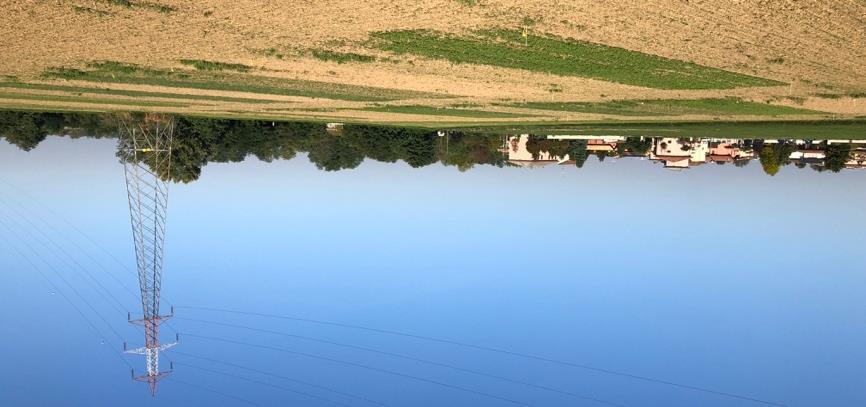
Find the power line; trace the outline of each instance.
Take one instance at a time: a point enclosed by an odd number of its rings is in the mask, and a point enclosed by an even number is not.
[[[103,335],[96,327],[93,323],[81,310],[54,282],[49,279],[45,273],[34,263],[18,248],[12,244],[8,238],[2,239],[7,242],[9,247],[11,247],[53,288],[55,292],[59,293],[81,317],[95,334],[104,342],[114,347],[114,344]],[[110,352],[115,355],[128,367],[132,370],[132,365],[118,353]]]
[[[395,371],[353,362],[336,359],[324,356],[290,350],[288,349],[264,345],[261,345],[238,341],[201,335],[186,333],[182,333],[187,337],[192,337],[209,340],[269,350],[316,359],[378,372],[400,377],[436,385],[469,393],[514,404],[523,406],[532,407],[532,405],[519,401],[489,393],[460,386]]]
[[[240,325],[182,317],[177,317],[177,319],[241,329],[293,338],[336,346],[360,350],[383,355],[450,369],[475,375],[494,379],[538,389],[566,395],[584,400],[617,407],[625,407],[624,405],[590,396],[568,391],[522,381],[506,377],[425,359],[407,355],[370,348],[311,337],[264,329]]]
[[[172,354],[203,360],[228,366],[235,368],[249,371],[276,378],[304,385],[352,398],[370,403],[384,407],[391,407],[388,405],[365,397],[350,393],[345,392],[328,387],[304,381],[281,375],[224,361],[206,357],[173,350]]]
[[[25,191],[21,188],[7,181],[0,177],[0,181],[10,187],[18,191],[22,195],[26,197],[31,201],[40,206],[53,215],[58,218],[75,231],[87,240],[94,246],[106,254],[115,262],[129,273],[137,278],[137,272],[121,261],[111,252],[97,242],[88,234],[74,224],[42,202]],[[102,267],[104,271],[110,275],[114,280],[124,287],[135,296],[136,292],[127,286],[112,273],[108,272],[108,270]],[[46,221],[37,214],[33,214],[44,223],[50,225],[50,222]],[[169,305],[173,304],[162,295],[162,300]],[[66,238],[66,240],[76,244],[74,239]],[[22,206],[19,201],[18,206]],[[94,262],[97,261],[91,257]],[[80,249],[80,246],[75,245]]]
[[[225,376],[264,386],[275,388],[284,391],[304,396],[309,398],[344,407],[352,407],[351,405],[319,396],[310,393],[294,390],[287,387],[252,379],[232,373],[224,372],[190,364],[181,362],[173,362],[176,364],[211,373]]]
[[[177,383],[215,394],[216,394],[225,398],[231,399],[245,403],[251,405],[257,406],[264,407],[263,405],[240,397],[229,394],[213,389],[199,385],[191,383],[172,377],[170,380]]]
[[[70,261],[63,261],[72,268],[73,264],[87,276],[99,288],[94,290],[98,293],[100,288],[105,294],[99,293],[108,303],[109,298],[115,302],[111,305],[121,314],[126,312],[124,304],[109,290],[85,268],[67,251],[49,236],[39,227],[32,222],[22,213],[8,204],[4,199],[0,199],[4,206],[12,211],[47,241],[65,256]],[[27,232],[33,237],[34,235]],[[106,293],[108,297],[106,298]]]
[[[39,215],[38,211],[34,211],[32,214],[36,219],[49,228],[56,234],[71,244],[79,251],[83,253],[92,261],[100,267],[103,271],[106,274],[133,296],[137,295],[136,291],[127,285],[112,272],[111,272],[100,262],[96,259],[86,250],[78,244],[76,239],[72,239],[62,233],[52,223],[47,221],[46,219]],[[113,258],[124,268],[132,274],[136,273],[123,264],[107,250],[94,241],[92,238],[67,220],[31,196],[23,191],[19,188],[12,185],[0,178],[0,181],[18,190],[32,201],[41,206],[59,218],[65,223],[91,242],[92,245],[97,247]],[[10,196],[5,196],[9,201],[15,204],[20,208],[24,209],[25,205],[20,201]]]
[[[22,189],[4,180],[0,177],[1,182],[14,189],[61,220],[90,242],[94,246],[101,250],[110,257],[119,265],[137,279],[137,272],[131,269],[110,252],[94,240],[92,237],[46,205]],[[37,211],[31,214],[42,223],[47,226],[56,234],[61,237],[87,256],[92,261],[106,274],[110,277],[130,294],[135,297],[141,295],[136,291],[134,291],[115,275],[115,273],[110,272],[100,261],[95,258],[86,250],[79,245],[76,240],[69,237],[57,229],[49,222],[39,215]],[[24,209],[25,205],[10,196],[5,196],[9,201],[14,203],[20,208]],[[176,334],[177,330],[167,321],[164,323]],[[103,285],[98,282],[89,272],[85,271],[91,279],[95,281],[105,289]],[[111,294],[110,290],[106,290],[123,309],[125,307]],[[16,210],[18,215],[26,220],[28,218]],[[39,228],[29,221],[28,222],[33,228],[37,229]],[[171,306],[171,302],[162,297],[162,299]],[[6,207],[10,209],[14,210],[7,202]],[[115,307],[120,313],[126,312]],[[41,235],[48,236],[40,230]],[[59,244],[51,242],[56,246]],[[79,268],[83,268],[79,263]],[[67,254],[67,257],[72,257]]]
[[[279,319],[365,331],[409,338],[451,345],[467,348],[502,354],[560,365],[617,376],[659,384],[699,392],[773,406],[787,407],[786,404],[768,401],[747,396],[685,384],[634,374],[577,363],[565,361],[513,351],[451,340],[396,331],[315,319],[262,313],[233,310],[210,307],[188,306],[176,306],[181,308],[237,314]]]
[[[31,252],[37,255],[42,261],[44,263],[65,283],[76,296],[84,302],[87,306],[114,334],[122,342],[123,338],[114,328],[78,291],[73,285],[69,283],[57,269],[43,258],[39,257],[37,251],[13,229],[4,221],[0,220],[0,224],[9,231],[13,233],[17,239],[25,245],[29,250]],[[19,253],[27,259],[26,255],[19,251]]]

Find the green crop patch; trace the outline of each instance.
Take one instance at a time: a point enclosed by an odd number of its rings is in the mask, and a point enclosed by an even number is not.
[[[99,62],[92,62],[88,64],[88,68],[96,69],[108,72],[113,72],[127,74],[131,74],[137,72],[141,69],[138,65],[131,64],[114,61],[101,61]]]
[[[713,99],[699,99],[689,100],[673,99],[651,100],[626,100],[603,102],[578,102],[558,103],[534,102],[515,104],[509,106],[533,109],[628,116],[665,116],[698,115],[724,116],[735,115],[775,116],[782,115],[806,115],[823,114],[819,112],[806,109],[745,101],[737,98],[717,98]]]
[[[376,58],[372,56],[345,52],[338,52],[326,50],[317,50],[311,50],[312,56],[317,59],[325,61],[337,62],[337,63],[341,64],[349,62],[372,62],[376,60]]]
[[[180,62],[185,65],[191,66],[197,70],[210,71],[227,71],[246,72],[250,71],[251,67],[242,64],[218,62],[214,61],[181,59]]]
[[[546,35],[529,34],[525,36],[519,30],[493,30],[477,31],[467,36],[457,36],[429,30],[406,30],[402,31],[376,32],[371,34],[370,46],[399,54],[412,54],[434,59],[443,59],[456,63],[469,63],[527,70],[566,76],[577,76],[631,85],[662,89],[729,89],[743,87],[772,86],[785,85],[781,82],[732,72],[719,69],[605,45]]]
[[[88,74],[86,72],[81,70],[72,68],[56,67],[52,67],[47,69],[42,75],[43,78],[55,78],[71,80],[82,78]]]
[[[73,10],[78,13],[83,13],[96,15],[101,17],[108,16],[112,15],[113,13],[88,7],[73,5]]]
[[[838,93],[818,93],[814,94],[814,96],[827,99],[839,99],[847,97],[850,98],[866,98],[866,92],[851,92],[842,94]]]
[[[137,8],[166,13],[171,13],[177,10],[176,8],[155,2],[145,1],[121,0],[97,0],[103,3],[129,8]]]

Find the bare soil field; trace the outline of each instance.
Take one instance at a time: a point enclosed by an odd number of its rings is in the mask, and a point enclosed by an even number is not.
[[[660,120],[846,118],[866,115],[866,2],[855,0],[826,1],[648,0],[628,4],[579,0],[566,2],[544,1],[427,0],[423,1],[335,0],[325,2],[130,0],[21,1],[0,0],[0,108],[35,107],[98,110],[149,110],[222,116],[426,123],[608,120]],[[530,53],[540,41],[548,39],[567,48],[599,43],[608,54],[681,64],[684,70],[706,69],[713,76],[733,75],[763,85],[726,87],[650,86],[592,75],[570,74],[547,69],[539,60],[507,64],[511,57],[496,52]],[[726,98],[737,103],[757,103],[790,108],[751,113],[736,109],[656,112],[643,116],[617,112],[609,102],[657,100],[713,100]],[[437,34],[432,48],[395,52],[372,39],[377,33],[404,32],[412,35],[429,31]],[[525,49],[494,39],[477,39],[490,30],[524,33]],[[588,108],[566,110],[544,108],[544,103],[576,103],[594,103]],[[481,46],[465,55],[448,56],[446,47]],[[624,60],[596,61],[616,69]],[[95,65],[111,61],[113,70]],[[534,109],[518,105],[535,102]]]

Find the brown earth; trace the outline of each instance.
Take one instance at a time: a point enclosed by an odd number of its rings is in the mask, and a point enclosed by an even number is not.
[[[36,80],[47,67],[83,67],[91,61],[113,60],[161,68],[180,68],[179,59],[199,59],[242,64],[260,68],[259,75],[442,93],[457,97],[456,101],[489,106],[496,101],[587,101],[648,98],[695,98],[729,96],[809,108],[844,115],[866,115],[866,100],[817,98],[820,93],[862,93],[866,88],[866,2],[855,0],[824,1],[764,0],[647,0],[626,4],[581,0],[565,2],[533,0],[478,1],[473,7],[456,0],[401,1],[363,0],[299,1],[289,2],[244,0],[206,1],[153,0],[177,10],[168,14],[144,7],[124,7],[105,0],[40,1],[0,0],[0,75],[11,75],[22,81]],[[630,49],[793,84],[787,87],[704,91],[661,90],[519,70],[401,57],[399,63],[383,62],[338,64],[309,57],[312,48],[352,51],[374,31],[426,28],[457,33],[487,27],[519,27],[530,24],[533,30]],[[361,106],[354,102],[283,98],[311,108],[349,108]],[[259,106],[222,104],[218,110],[256,112]],[[407,104],[445,105],[455,103],[455,99],[400,102]],[[365,119],[391,120],[393,115],[367,113]],[[226,92],[184,90],[188,93],[218,95]],[[284,55],[283,59],[265,55],[268,48]],[[560,87],[562,92],[550,93],[551,83]],[[114,88],[138,88],[131,85],[110,85]]]

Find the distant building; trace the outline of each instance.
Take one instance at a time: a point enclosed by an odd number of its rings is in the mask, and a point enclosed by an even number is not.
[[[605,152],[609,152],[616,151],[617,147],[617,142],[613,142],[602,139],[591,139],[587,141],[587,151],[596,152],[600,151]]]
[[[326,131],[330,132],[331,133],[341,133],[343,129],[344,125],[343,123],[327,123],[326,126]]]
[[[866,168],[866,150],[856,149],[858,150],[853,151],[850,158],[845,164],[845,168],[856,169],[862,169]]]
[[[679,169],[683,169],[702,164],[706,162],[709,149],[709,140],[697,139],[659,138],[654,141],[654,145],[649,156],[651,160],[659,161],[664,163],[665,168]]]
[[[817,160],[821,160],[825,159],[826,155],[824,151],[819,149],[801,149],[796,151],[795,151],[789,155],[789,159],[794,160],[801,160],[805,159],[807,160],[812,159]]]
[[[833,139],[829,140],[826,140],[827,144],[866,144],[866,140],[861,139],[859,140],[840,140]]]
[[[740,160],[746,160],[754,158],[754,153],[742,150],[735,142],[729,141],[711,141],[707,157],[708,161],[719,163],[723,163],[732,162]]]

